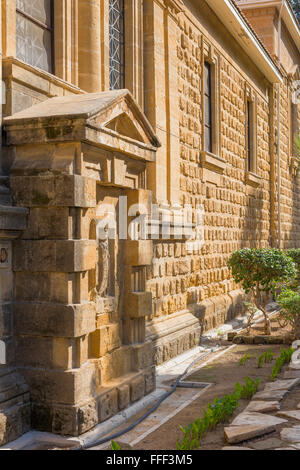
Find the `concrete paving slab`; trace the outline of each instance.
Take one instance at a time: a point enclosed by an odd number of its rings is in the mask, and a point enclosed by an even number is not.
[[[283,443],[280,439],[276,438],[269,438],[267,439],[255,442],[249,444],[250,447],[256,450],[271,450],[286,445],[286,443]]]
[[[300,383],[300,378],[292,378],[294,379],[282,380],[275,380],[277,381],[267,383],[265,387],[264,391],[268,391],[285,390],[290,390],[296,386]]]
[[[253,398],[255,400],[264,400],[268,401],[270,400],[274,401],[275,400],[280,401],[290,392],[287,390],[276,390],[270,391],[272,390],[266,390],[268,391],[264,391],[256,393]]]
[[[252,412],[265,413],[274,412],[280,410],[280,403],[277,401],[258,401],[254,400],[250,402],[250,403],[244,411],[247,412]]]
[[[233,450],[240,451],[252,451],[253,449],[247,447],[237,446],[226,446],[221,449],[224,451],[235,451]]]
[[[290,411],[280,411],[276,414],[279,416],[283,416],[284,417],[293,419],[298,420],[300,421],[300,410],[294,410]]]
[[[246,425],[255,426],[275,426],[287,423],[287,419],[279,418],[261,413],[251,412],[243,412],[235,418],[231,425],[232,426],[242,426]]]
[[[271,432],[275,431],[275,426],[262,426],[244,425],[242,426],[232,426],[224,428],[225,439],[231,444],[237,444],[244,441],[267,434],[271,433]]]
[[[294,426],[290,428],[286,428],[282,429],[281,434],[281,439],[289,442],[299,444],[300,442],[300,426]]]

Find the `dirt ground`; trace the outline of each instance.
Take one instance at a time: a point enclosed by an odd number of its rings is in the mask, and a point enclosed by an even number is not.
[[[275,314],[271,319],[270,317],[271,323],[271,335],[274,336],[283,335],[287,335],[291,334],[292,331],[290,325],[283,325],[282,320],[280,323],[282,324],[279,324],[279,318],[280,320],[279,314]],[[256,325],[254,325],[251,329],[251,336],[254,335],[264,335],[264,322],[261,322]],[[241,332],[241,334],[246,334],[246,329]]]
[[[173,418],[150,435],[136,445],[134,449],[165,450],[175,450],[177,440],[182,438],[182,434],[178,425],[186,426],[200,416],[208,403],[213,401],[217,397],[221,397],[228,393],[233,393],[237,381],[243,384],[246,377],[253,379],[261,378],[261,382],[259,390],[263,389],[266,382],[270,381],[270,374],[276,358],[280,355],[280,345],[268,346],[244,345],[239,345],[205,367],[193,373],[189,376],[188,380],[194,381],[209,382],[215,384],[206,393],[197,399]],[[220,424],[215,431],[208,433],[203,439],[200,450],[220,450],[226,444],[224,438],[224,425]],[[287,397],[280,406],[282,410],[295,409],[300,400],[300,387],[289,393]],[[268,350],[272,350],[275,356],[274,360],[271,364],[266,364],[261,368],[257,367],[258,356]],[[248,404],[249,400],[241,400],[239,408],[235,412],[230,421],[231,422]],[[243,367],[239,363],[240,359],[248,353],[251,357]],[[277,437],[281,428],[279,427],[277,431],[269,436],[271,437]],[[285,368],[278,377],[282,379]],[[299,424],[299,422],[291,422],[291,424]]]

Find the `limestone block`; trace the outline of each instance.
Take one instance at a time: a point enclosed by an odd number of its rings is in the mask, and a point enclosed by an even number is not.
[[[99,423],[98,410],[98,405],[95,399],[93,398],[78,406],[68,405],[60,405],[48,403],[32,403],[32,411],[31,415],[32,419],[32,427],[37,430],[51,432],[64,435],[77,436],[91,429]]]
[[[280,401],[287,395],[288,391],[289,390],[266,390],[259,392],[254,395],[254,399],[257,400],[275,400]]]
[[[1,302],[7,302],[11,301],[12,297],[13,283],[13,274],[11,270],[7,268],[3,268],[1,269],[0,270],[0,296]]]
[[[10,179],[10,183],[13,194],[14,200],[17,201],[18,206],[33,207],[53,206],[58,207],[80,207],[87,208],[96,206],[96,181],[92,179],[77,175],[53,175],[23,176],[11,175]]]
[[[133,240],[126,240],[125,244],[124,257],[124,264],[130,266],[141,266],[150,265],[152,261],[153,254],[152,245],[152,240],[141,240],[137,241]]]
[[[144,396],[145,392],[145,381],[143,376],[139,376],[130,383],[130,390],[131,402],[134,402],[140,399]]]
[[[46,208],[31,208],[29,213],[27,227],[22,236],[23,240],[27,239],[31,240],[40,239],[69,239],[69,207],[48,207]]]
[[[104,384],[114,379],[132,372],[132,350],[130,346],[123,346],[98,359],[98,367],[101,372],[101,383]]]
[[[20,335],[65,337],[74,338],[79,337],[94,331],[96,326],[96,313],[94,304],[88,303],[80,305],[66,305],[39,303],[16,303],[14,307],[14,333]]]
[[[125,195],[128,197],[127,198],[128,209],[134,205],[139,205],[141,209],[138,211],[142,214],[147,213],[145,214],[150,214],[151,212],[151,208],[152,194],[149,190],[141,189],[133,189],[125,191]]]
[[[300,443],[300,426],[298,425],[299,426],[294,426],[290,428],[284,428],[281,432],[281,439],[288,442],[295,443]]]
[[[5,205],[0,205],[0,230],[4,230],[19,231],[24,230],[25,226],[26,228],[28,210],[25,208],[13,207]],[[5,191],[3,197],[7,197],[10,202],[11,196],[9,190],[7,190],[7,195]],[[3,188],[1,188],[1,189],[3,193]],[[1,191],[0,193],[0,199],[1,197]]]
[[[20,368],[20,372],[24,377],[30,388],[31,392],[31,397],[34,402],[54,402],[58,404],[63,404],[74,405],[80,402],[87,400],[96,393],[98,382],[94,365],[95,364],[87,363],[80,368],[67,371],[44,369],[40,368],[38,369]]]
[[[112,180],[113,184],[123,186],[127,184],[125,184],[126,168],[126,162],[122,159],[114,157],[113,161],[112,170]]]
[[[130,389],[129,385],[125,384],[117,388],[118,394],[118,406],[119,410],[122,410],[128,407],[130,402]]]
[[[20,403],[6,410],[2,410],[0,413],[0,446],[17,439],[18,438],[30,430],[30,403],[24,403],[20,402]]]
[[[126,314],[131,318],[135,319],[144,317],[152,314],[152,292],[134,292],[126,294],[126,303],[125,301]]]
[[[153,346],[152,341],[147,341],[147,342],[143,344],[135,345],[132,347],[133,351],[133,369],[136,371],[143,370],[153,365]]]
[[[100,422],[103,422],[118,412],[118,395],[117,390],[113,390],[103,395],[98,398],[98,402],[99,412]]]
[[[269,383],[266,384],[264,391],[271,391],[290,390],[292,389],[300,383],[300,378],[293,378],[295,379],[285,380],[277,380],[273,382]]]
[[[290,411],[281,411],[277,413],[278,416],[282,416],[288,418],[300,421],[300,410],[294,410]]]
[[[70,275],[67,273],[56,273],[40,272],[36,273],[20,271],[15,273],[14,279],[15,281],[15,299],[27,302],[31,301],[40,302],[63,303],[67,304],[73,299],[70,299]]]
[[[0,338],[6,336],[10,336],[12,333],[12,304],[10,303],[4,303],[0,304]]]
[[[111,324],[100,327],[91,335],[91,347],[92,355],[97,358],[104,356],[106,353],[111,351],[121,346],[120,331],[119,324]]]
[[[14,271],[53,272],[80,272],[95,268],[96,252],[96,242],[91,240],[62,240],[54,241],[50,240],[28,241],[17,240],[14,244],[14,254],[13,267]]]
[[[245,410],[245,412],[251,412],[268,413],[280,410],[280,403],[277,401],[269,401],[271,402],[265,401],[256,401],[252,400]]]
[[[273,432],[275,428],[272,424],[271,426],[265,425],[261,425],[257,426],[253,425],[240,425],[242,426],[237,426],[225,427],[224,430],[226,440],[231,444],[235,444],[257,437]]]
[[[242,426],[247,425],[258,426],[265,425],[276,426],[287,422],[287,420],[281,418],[277,418],[273,416],[257,412],[249,412],[245,411],[238,415],[231,424],[231,426]]]
[[[156,379],[155,366],[154,366],[144,374],[145,382],[145,392],[146,394],[150,393],[155,390],[156,386]]]

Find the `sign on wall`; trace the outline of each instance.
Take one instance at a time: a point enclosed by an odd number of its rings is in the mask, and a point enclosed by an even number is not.
[[[11,267],[11,247],[10,243],[0,242],[0,269],[6,269]]]

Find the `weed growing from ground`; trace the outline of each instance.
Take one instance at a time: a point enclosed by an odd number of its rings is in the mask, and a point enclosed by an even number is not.
[[[272,380],[275,380],[282,369],[284,365],[290,362],[293,354],[294,353],[294,349],[290,348],[288,349],[281,349],[281,353],[279,357],[278,357],[272,370],[272,372],[271,376]]]
[[[220,399],[216,397],[212,404],[210,402],[204,412],[202,418],[199,418],[185,428],[180,426],[183,436],[182,441],[177,441],[177,450],[193,450],[199,448],[201,441],[206,433],[215,429],[219,423],[225,423],[232,415],[237,407],[239,406],[239,400],[244,398],[248,399],[252,397],[256,392],[260,383],[260,379],[254,381],[247,377],[245,380],[245,385],[243,386],[239,383],[236,384],[234,394],[228,394]]]
[[[251,359],[252,355],[251,357],[251,354],[247,354],[245,355],[241,358],[239,362],[240,366],[244,366],[247,360]]]
[[[259,356],[258,361],[258,368],[260,368],[262,367],[264,363],[269,363],[273,361],[274,357],[274,353],[270,350],[271,351],[266,351],[266,352]]]

